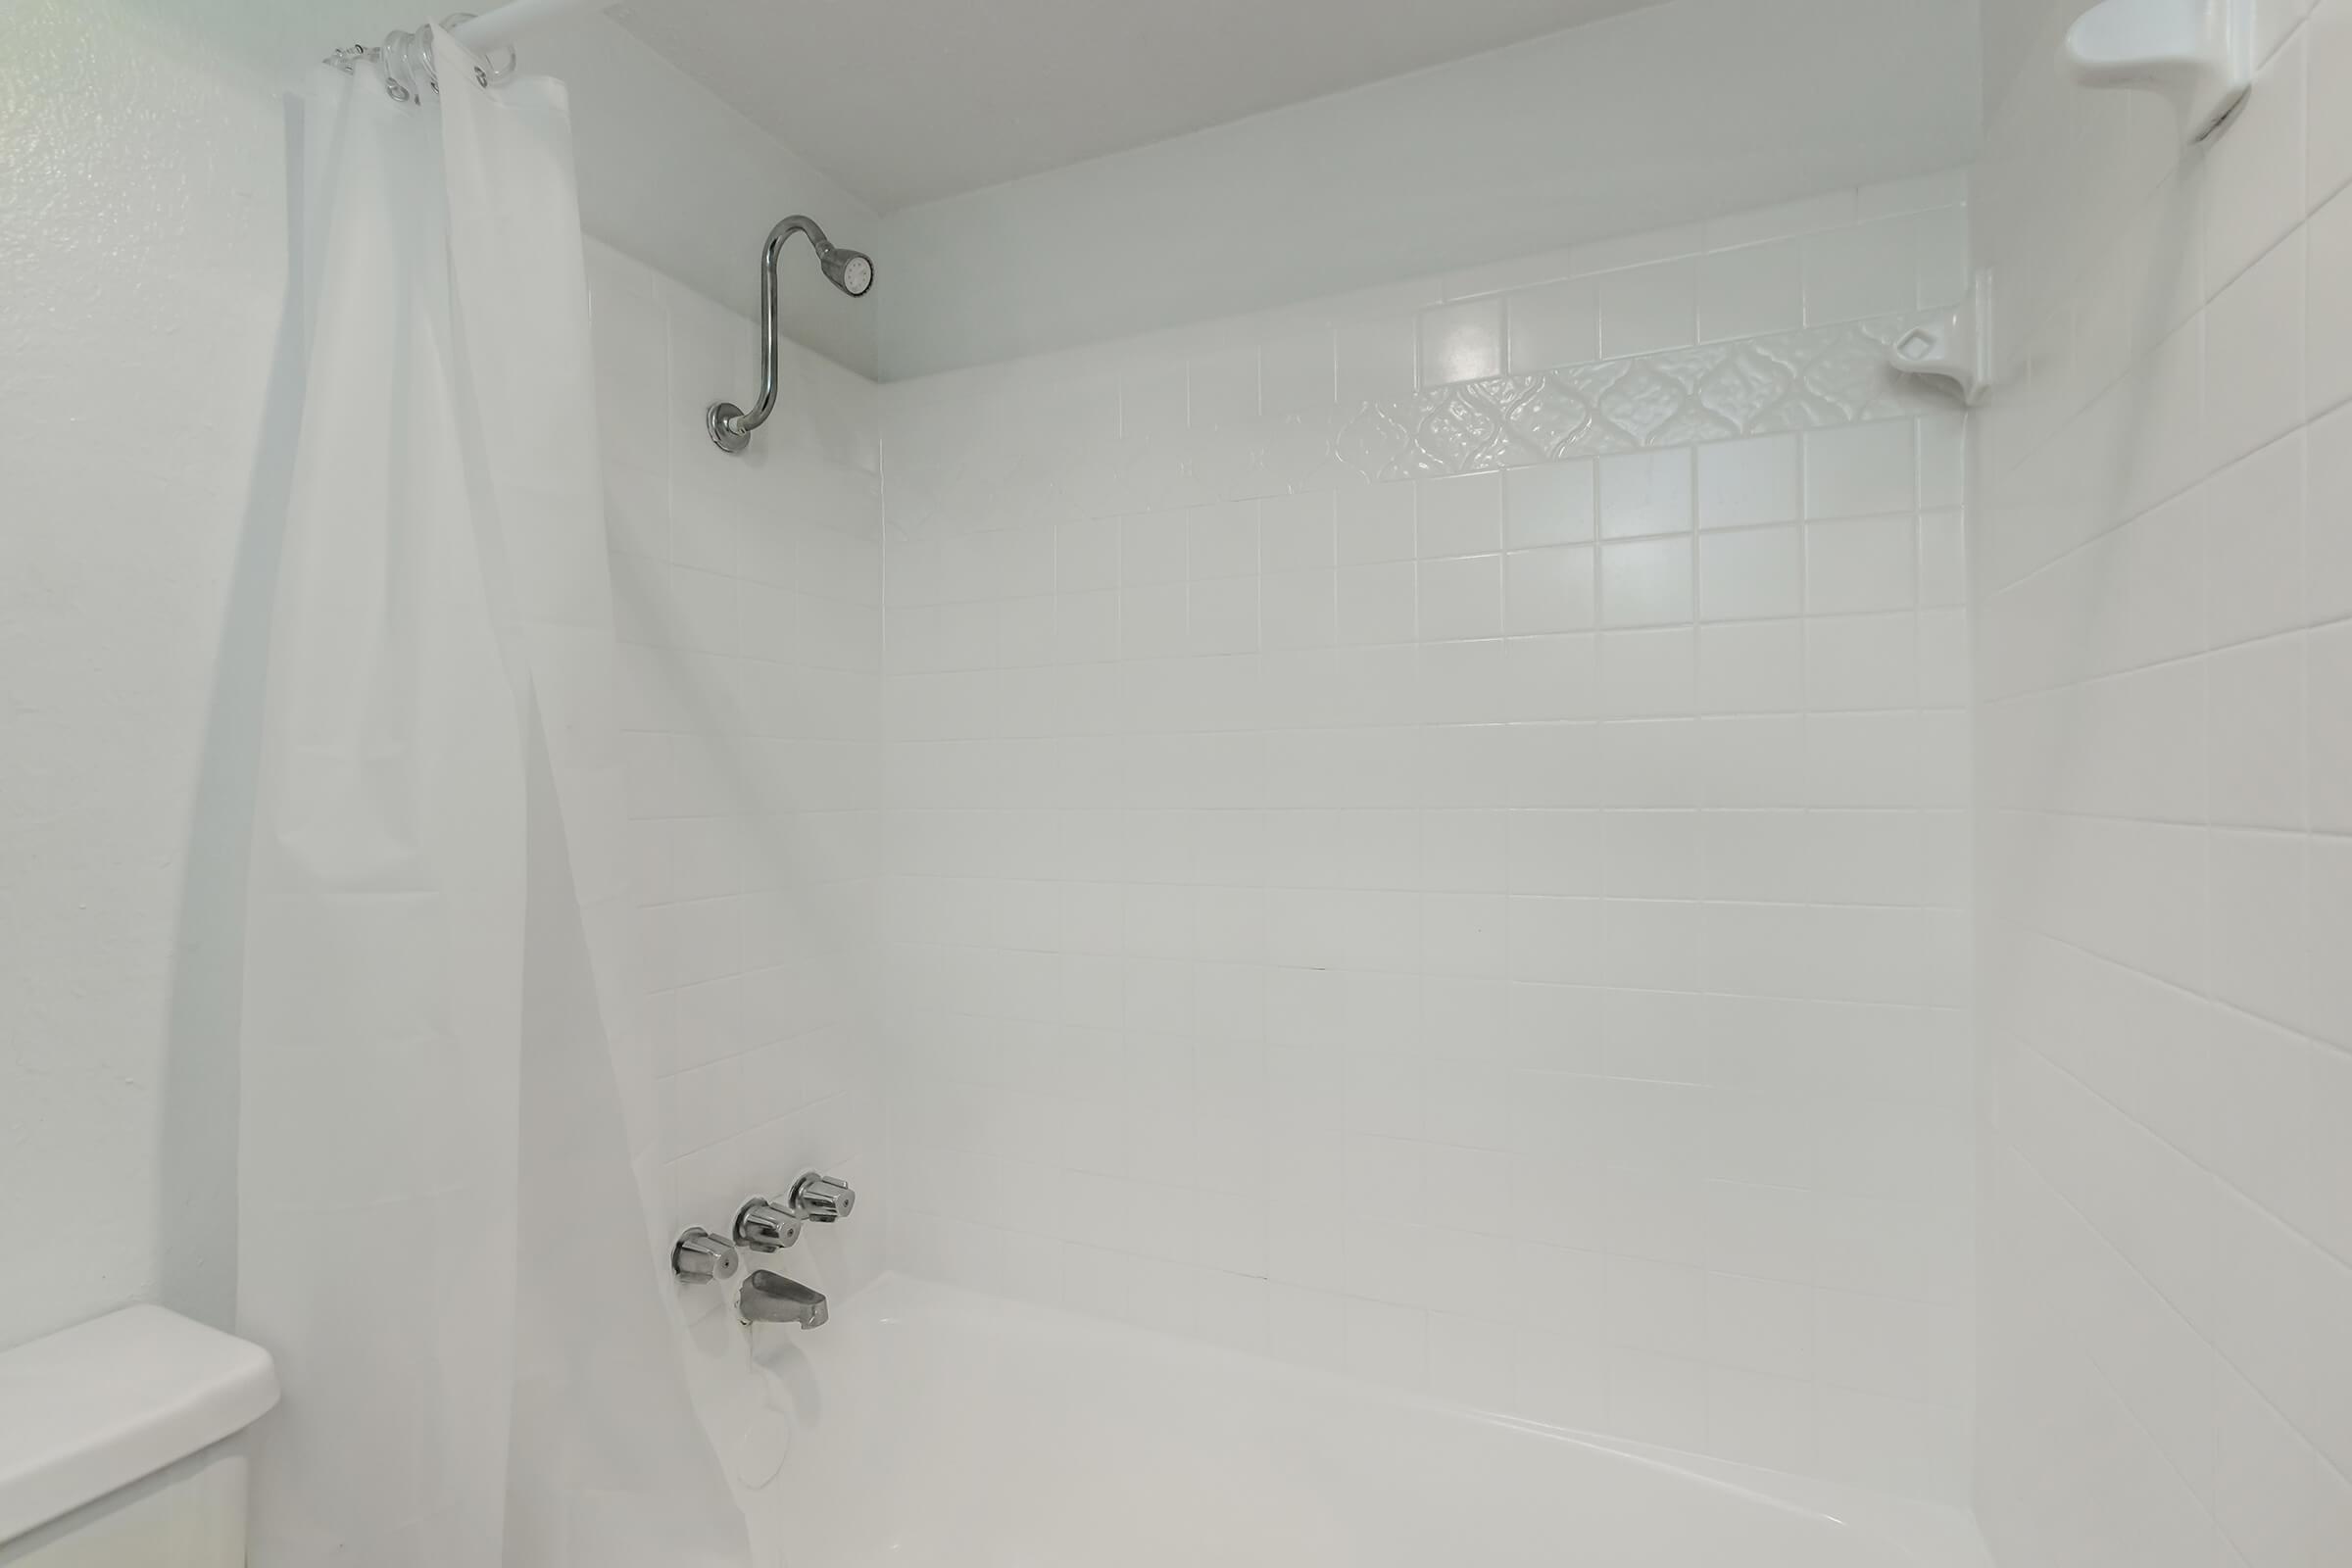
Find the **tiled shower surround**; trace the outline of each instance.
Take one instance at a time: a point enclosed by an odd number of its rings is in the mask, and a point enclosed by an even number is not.
[[[2183,152],[2161,104],[2066,86],[2044,64],[2074,6],[1993,0],[2004,32],[2031,44],[2013,80],[1997,83],[1977,205],[1979,242],[1998,283],[2002,383],[1978,419],[1978,571],[1984,1086],[1980,1518],[2003,1568],[2316,1568],[2352,1562],[2352,3],[2263,0],[2256,83],[2241,116],[2205,150]]]
[[[1972,1205],[1963,418],[1952,399],[1886,371],[1882,346],[1966,278],[1963,183],[1941,178],[1853,192],[1264,318],[884,388],[891,820],[885,925],[896,1261],[911,1270],[1575,1426],[1957,1500],[1967,1491]]]
[[[589,251],[635,884],[639,892],[648,1022],[662,1098],[669,1224],[723,1229],[746,1195],[777,1192],[809,1165],[836,1171],[862,1190],[861,1225],[816,1228],[795,1261],[818,1269],[822,1289],[847,1292],[880,1271],[887,1221],[882,1077],[870,1004],[874,946],[866,931],[881,761],[882,546],[874,387],[813,355],[786,345],[781,408],[745,458],[719,455],[700,425],[706,403],[758,385],[753,324],[609,249]],[[696,1311],[721,1306],[719,1292],[688,1294]]]

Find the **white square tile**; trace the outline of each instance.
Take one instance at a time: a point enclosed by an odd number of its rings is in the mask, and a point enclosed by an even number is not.
[[[1816,1422],[1812,1386],[1806,1381],[1754,1373],[1712,1364],[1706,1370],[1709,1449],[1735,1459],[1784,1471],[1809,1473],[1816,1465]]]
[[[1499,636],[1503,622],[1501,555],[1489,555],[1421,563],[1418,571],[1419,634],[1425,641]]]
[[[2337,833],[2352,831],[2352,623],[2339,623],[2308,632],[2301,645],[2305,660],[2305,764],[2312,828]]]
[[[2304,232],[2307,246],[2306,356],[2306,411],[2309,416],[2327,412],[2352,397],[2352,192],[2340,192],[2312,216]]]
[[[1689,1448],[1703,1442],[1706,1420],[1705,1380],[1703,1363],[1633,1350],[1617,1350],[1608,1356],[1608,1410],[1613,1428],[1639,1440]]]
[[[1596,494],[1600,535],[1610,539],[1686,531],[1691,526],[1693,514],[1692,455],[1690,449],[1678,448],[1656,452],[1604,457],[1598,461]]]
[[[1344,405],[1408,397],[1416,387],[1417,322],[1412,316],[1396,316],[1344,323],[1334,330],[1338,400]]]
[[[1791,525],[1700,535],[1697,543],[1698,610],[1703,620],[1747,619],[1801,614],[1804,607],[1804,561],[1802,528]]]
[[[1914,228],[1916,303],[1921,310],[1958,307],[1967,296],[1971,279],[1971,259],[1968,214],[1960,208],[1945,208],[1918,214],[1913,220]]]
[[[1121,578],[1120,554],[1120,525],[1112,519],[1065,523],[1055,531],[1055,590],[1066,593],[1083,592],[1118,586]]]
[[[2339,408],[2310,424],[2306,441],[2305,562],[2307,607],[2315,622],[2352,614],[2352,408]]]
[[[1913,428],[1908,421],[1886,421],[1809,431],[1803,439],[1805,517],[1825,518],[1908,510],[1916,504],[1916,454]]]
[[[1809,708],[1815,711],[1906,709],[1917,705],[1919,698],[1917,634],[1913,616],[1907,613],[1816,617],[1806,625],[1806,685]]]
[[[1337,577],[1332,570],[1270,572],[1259,583],[1263,646],[1268,650],[1324,647],[1335,642],[1337,627]]]
[[[1511,550],[1589,541],[1593,537],[1595,524],[1595,466],[1590,459],[1505,469],[1505,542]]]
[[[1254,575],[1260,568],[1256,509],[1247,502],[1191,509],[1181,514],[1186,518],[1187,576],[1194,580]]]
[[[1420,386],[1431,387],[1496,376],[1502,369],[1502,301],[1496,296],[1454,303],[1423,312],[1419,318]]]
[[[1128,588],[1182,582],[1189,571],[1191,517],[1184,512],[1168,511],[1127,518],[1122,525],[1120,548],[1120,582]],[[966,592],[954,597],[992,597],[988,594]],[[952,562],[948,569],[952,578],[958,575]]]
[[[1423,560],[1494,553],[1501,548],[1504,493],[1503,474],[1489,471],[1415,481],[1413,487],[1417,512],[1417,550]]]
[[[1598,358],[1598,314],[1594,284],[1587,278],[1515,291],[1506,297],[1508,370],[1517,375],[1544,369],[1586,364]]]
[[[1794,520],[1802,514],[1800,445],[1796,435],[1785,434],[1702,445],[1696,449],[1696,516],[1699,527],[1731,527]]]
[[[1512,551],[1505,559],[1505,630],[1514,637],[1535,633],[1572,631],[1588,629],[1595,623],[1594,550],[1589,546],[1564,546],[1545,549]]]
[[[1268,341],[1259,348],[1262,411],[1269,416],[1328,408],[1337,400],[1335,345],[1331,330],[1319,327]]]
[[[1803,272],[1801,244],[1793,239],[1711,253],[1700,259],[1698,282],[1698,335],[1701,342],[1716,342],[1795,330],[1803,325]]]
[[[2219,466],[2285,434],[2303,415],[2305,272],[2303,236],[2298,232],[2281,241],[2216,295],[2205,317],[2205,412],[2208,463]]]
[[[1597,672],[1594,643],[1591,634],[1510,637],[1505,644],[1505,690],[1506,717],[1522,721],[1585,718],[1596,711]]]
[[[1504,891],[1508,868],[1507,842],[1507,813],[1494,809],[1445,809],[1420,812],[1421,884],[1425,889],[1449,892]],[[1428,908],[1424,905],[1423,921],[1425,940],[1428,926]]]
[[[1432,893],[1423,894],[1419,900],[1420,960],[1423,971],[1429,974],[1500,978],[1506,973],[1505,900],[1501,893]],[[1494,869],[1500,871],[1499,856]]]
[[[1400,482],[1341,491],[1337,497],[1336,538],[1338,562],[1342,566],[1412,560],[1415,555],[1415,487]]]
[[[1814,1365],[1814,1325],[1812,1292],[1804,1285],[1718,1273],[1706,1277],[1706,1300],[1709,1360],[1745,1371],[1797,1379],[1810,1378]]]
[[[2302,220],[2305,212],[2303,38],[2297,36],[2259,69],[2254,87],[2228,127],[2228,135],[2212,138],[2203,163],[2204,275],[2207,290],[2218,293]]]
[[[2208,642],[2218,646],[2267,636],[2304,623],[2304,438],[2296,433],[2260,450],[2215,474],[2205,485],[2203,499],[2209,526],[2206,535],[2206,629]]]
[[[1260,413],[1257,353],[1253,347],[1229,349],[1192,361],[1187,368],[1189,417],[1194,428],[1211,428],[1252,419]]]
[[[1258,543],[1263,569],[1270,573],[1331,567],[1337,563],[1334,497],[1327,493],[1312,492],[1267,498],[1256,503]]]
[[[1678,626],[1640,630],[1620,630],[1603,633],[1600,644],[1604,715],[1647,718],[1685,714],[1692,710],[1695,691],[1696,643],[1691,628]]]
[[[1696,269],[1689,259],[1649,264],[1604,274],[1596,279],[1600,355],[1607,360],[1638,356],[1690,345],[1696,341]]]
[[[1804,629],[1801,621],[1702,624],[1698,629],[1698,705],[1703,713],[1795,712],[1804,707]]]
[[[1808,325],[1836,322],[1911,310],[1915,302],[1913,225],[1906,217],[1878,220],[1810,236],[1803,241],[1805,318]]]
[[[1929,607],[1954,607],[1966,604],[1968,593],[1968,566],[1964,514],[1956,510],[1923,513],[1919,518],[1918,588],[1919,603]]]
[[[1815,614],[1875,612],[1910,608],[1915,598],[1915,525],[1908,515],[1806,523],[1804,527],[1806,558],[1806,610]]]
[[[1692,546],[1689,537],[1615,542],[1600,549],[1601,619],[1604,626],[1630,626],[1685,621],[1691,617],[1693,593]]]
[[[1147,362],[1130,367],[1120,376],[1118,385],[1122,432],[1130,438],[1161,434],[1184,429],[1189,421],[1189,388],[1183,365]]]
[[[2305,691],[2304,645],[2300,636],[2269,639],[2215,653],[2206,659],[2208,685],[2206,748],[2211,819],[2235,826],[2298,829],[2305,825]]]
[[[2316,209],[2332,198],[2352,177],[2352,106],[2347,106],[2338,87],[2352,68],[2352,10],[2340,0],[2321,0],[2312,10],[2304,35],[2307,45],[2306,207]]]

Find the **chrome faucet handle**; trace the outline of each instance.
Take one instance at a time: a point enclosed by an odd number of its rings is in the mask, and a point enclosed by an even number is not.
[[[812,1222],[833,1223],[847,1216],[855,1206],[856,1194],[849,1185],[837,1179],[811,1170],[798,1178],[791,1189],[788,1201],[794,1212]]]
[[[739,1210],[733,1227],[733,1239],[737,1247],[762,1251],[774,1251],[793,1246],[799,1239],[803,1223],[802,1215],[765,1198],[755,1197],[746,1200]]]
[[[671,1261],[673,1271],[680,1280],[690,1284],[708,1283],[732,1277],[738,1269],[738,1259],[736,1250],[700,1227],[690,1227],[680,1235],[673,1247]]]

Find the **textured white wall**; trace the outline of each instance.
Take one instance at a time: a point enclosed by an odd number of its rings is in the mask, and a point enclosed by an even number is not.
[[[234,1046],[249,766],[292,371],[285,326],[287,86],[326,48],[419,20],[407,0],[16,0],[0,13],[0,1345],[138,1298],[156,1298],[221,1321],[233,1291]],[[526,47],[530,63],[572,70],[585,209],[625,248],[691,275],[732,267],[731,288],[748,300],[758,238],[782,205],[836,206],[781,154],[610,24]],[[870,316],[835,309],[809,269],[811,329],[844,360],[870,355]],[[690,161],[711,126],[732,138],[715,165]],[[736,365],[722,392],[748,393],[751,378]]]
[[[273,376],[281,377],[285,117],[258,58],[305,25],[324,40],[382,34],[396,6],[159,6],[28,0],[0,13],[0,654],[7,730],[0,775],[0,1343],[12,1343],[135,1298],[153,1297],[224,1317],[231,1288],[236,943],[258,624],[266,619],[268,449],[286,436],[263,417]]]
[[[2169,112],[2152,97],[2072,88],[2049,63],[2075,3],[1997,0],[1986,17],[2004,61],[1975,208],[1981,252],[1996,270],[2001,380],[1977,420],[1980,996],[1984,1102],[1979,1508],[1989,1542],[2006,1568],[2309,1568],[2352,1562],[2352,3],[2261,0],[2258,79],[2240,118],[2204,151],[2184,152]]]
[[[1119,337],[1706,217],[1836,187],[1952,169],[1974,156],[1979,117],[1974,0],[1673,0],[1561,33],[1089,163],[892,213],[882,223],[882,374],[889,379]]]
[[[1870,188],[1452,275],[1417,286],[884,388],[894,746],[893,1170],[906,1267],[1561,1423],[1955,1499],[1965,1494],[1970,1186],[1965,820],[1967,785],[1959,410],[1885,369],[1883,343],[1964,279],[1960,179]]]

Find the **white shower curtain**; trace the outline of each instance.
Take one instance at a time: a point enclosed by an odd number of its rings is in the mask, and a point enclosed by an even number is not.
[[[650,1078],[632,1019],[635,983],[618,849],[622,800],[611,706],[612,638],[583,263],[564,90],[549,79],[487,86],[461,46],[434,38],[439,90],[396,103],[373,62],[320,72],[306,100],[305,401],[279,583],[249,894],[241,1109],[239,1325],[279,1358],[286,1399],[257,1436],[252,1560],[260,1568],[745,1568],[745,1530],[689,1399],[655,1211]]]

